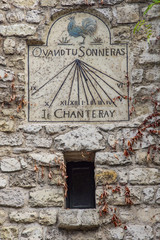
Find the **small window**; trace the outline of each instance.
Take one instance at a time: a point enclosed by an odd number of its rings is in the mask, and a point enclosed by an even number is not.
[[[68,188],[68,192],[66,202],[66,207],[71,209],[76,208],[80,209],[91,208],[95,208],[95,192],[94,171],[94,162],[80,161],[76,162],[70,161],[72,162],[67,162],[66,167],[67,165],[67,176],[68,176],[67,180]]]

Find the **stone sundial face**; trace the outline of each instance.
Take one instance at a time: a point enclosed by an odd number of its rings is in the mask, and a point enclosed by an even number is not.
[[[92,14],[79,12],[67,14],[56,20],[52,25],[47,35],[46,45],[40,46],[29,46],[28,55],[28,95],[29,99],[28,110],[28,120],[34,122],[107,122],[129,120],[128,111],[128,85],[127,81],[128,71],[128,53],[127,44],[112,44],[110,31],[107,25],[100,19]]]

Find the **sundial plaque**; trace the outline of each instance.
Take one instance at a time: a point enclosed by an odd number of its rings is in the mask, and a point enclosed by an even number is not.
[[[128,53],[127,44],[112,44],[110,29],[101,19],[94,15],[87,13],[78,12],[65,15],[56,20],[52,25],[47,34],[46,44],[41,46],[28,46],[28,53],[28,120],[32,122],[111,122],[129,120],[128,83]]]

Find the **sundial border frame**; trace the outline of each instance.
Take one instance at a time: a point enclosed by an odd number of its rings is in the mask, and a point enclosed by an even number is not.
[[[89,123],[100,123],[117,122],[125,122],[130,120],[129,107],[129,85],[127,86],[128,102],[127,100],[128,108],[128,119],[126,120],[113,120],[95,121],[89,121],[85,120],[81,121],[45,121],[47,120],[42,121],[30,120],[30,115],[30,80],[29,61],[29,50],[30,46],[35,47],[33,46],[38,47],[42,46],[44,47],[48,47],[48,41],[50,33],[54,24],[62,18],[72,14],[79,13],[86,13],[91,15],[97,18],[102,22],[104,23],[108,30],[109,34],[109,44],[112,46],[116,45],[120,46],[121,45],[125,45],[126,47],[126,70],[127,70],[126,74],[128,77],[129,72],[128,72],[129,67],[128,48],[128,43],[119,43],[121,44],[116,43],[112,43],[112,39],[110,30],[108,26],[105,22],[104,20],[92,13],[79,11],[74,11],[63,15],[62,16],[57,18],[52,24],[48,32],[46,40],[46,44],[42,45],[28,45],[28,55],[27,60],[28,68],[27,76],[28,74],[28,114],[28,122],[39,123]]]

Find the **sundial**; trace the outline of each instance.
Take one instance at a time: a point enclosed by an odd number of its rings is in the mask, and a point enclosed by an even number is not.
[[[28,120],[32,122],[88,122],[93,123],[123,121],[129,120],[128,107],[129,109],[128,97],[128,51],[127,44],[112,44],[111,33],[109,27],[105,24],[103,20],[92,14],[79,12],[73,12],[57,19],[52,25],[46,36],[46,44],[41,46],[29,46],[28,53]]]

